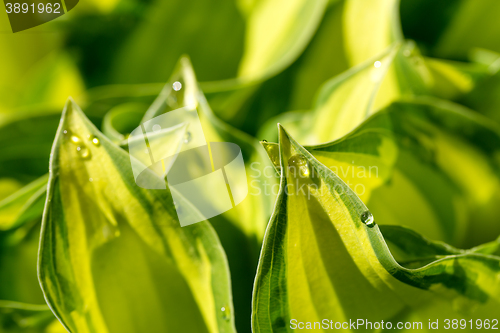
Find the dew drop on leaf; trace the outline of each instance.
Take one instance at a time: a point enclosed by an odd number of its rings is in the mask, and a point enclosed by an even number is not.
[[[230,318],[230,312],[228,307],[227,306],[223,306],[221,309],[222,313],[222,316],[224,320],[229,320]]]
[[[309,165],[306,158],[302,155],[293,155],[288,161],[288,168],[291,173],[294,177],[298,177],[305,178],[310,177],[310,170]]]
[[[91,136],[90,138],[93,145],[98,146],[100,146],[100,140],[95,136]]]
[[[375,223],[373,215],[368,211],[366,211],[361,214],[360,218],[362,222],[363,223],[367,226],[371,228],[371,227],[375,226]]]
[[[177,81],[173,83],[173,88],[175,91],[179,91],[182,87],[182,86],[181,82]]]
[[[190,132],[186,132],[184,139],[184,143],[186,143],[186,144],[190,142],[192,138],[192,134]]]
[[[76,149],[80,156],[85,159],[90,158],[91,154],[90,155],[90,151],[86,146],[82,145],[81,145],[76,148]]]
[[[81,138],[75,135],[72,135],[70,139],[72,143],[73,142],[75,144],[77,144],[81,142],[83,140],[79,139]]]

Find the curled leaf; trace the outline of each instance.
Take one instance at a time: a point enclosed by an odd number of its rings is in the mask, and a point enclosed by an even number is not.
[[[431,318],[456,312],[455,317],[471,315],[469,305],[475,305],[474,316],[491,316],[497,309],[500,299],[500,286],[497,279],[500,269],[500,258],[475,254],[450,255],[426,265],[413,269],[402,267],[393,257],[378,226],[382,221],[372,214],[356,195],[335,173],[320,162],[279,127],[280,135],[281,189],[267,230],[255,283],[253,306],[253,327],[256,332],[291,331],[292,319],[304,322],[319,322],[324,318],[340,322],[365,318],[370,321],[387,321],[414,313],[425,317],[426,306],[438,301],[444,308]]]
[[[38,262],[39,279],[48,304],[65,327],[72,332],[130,332],[163,331],[234,332],[234,322],[229,275],[226,259],[217,237],[208,223],[203,222],[184,228],[180,227],[170,192],[166,190],[145,190],[135,184],[128,154],[112,143],[93,126],[71,99],[66,105],[53,147],[47,201],[43,219]]]

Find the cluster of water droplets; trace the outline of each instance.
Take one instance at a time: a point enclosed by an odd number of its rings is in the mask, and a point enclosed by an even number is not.
[[[63,133],[69,140],[72,143],[76,146],[76,150],[79,154],[81,158],[86,159],[90,158],[91,156],[91,152],[90,150],[82,139],[82,138],[68,130],[64,130]],[[92,135],[88,135],[87,138],[90,143],[95,146],[98,147],[100,146],[100,141],[98,137]]]

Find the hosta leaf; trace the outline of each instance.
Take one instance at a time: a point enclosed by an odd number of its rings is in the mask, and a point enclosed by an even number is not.
[[[452,303],[459,311],[465,311],[472,304],[478,307],[476,312],[467,314],[456,312],[455,318],[472,315],[481,317],[494,314],[500,301],[500,288],[497,277],[500,270],[500,258],[475,254],[451,255],[414,270],[400,266],[393,258],[376,223],[364,204],[344,182],[297,143],[280,126],[281,189],[267,230],[255,283],[253,310],[253,327],[255,332],[291,332],[291,319],[303,322],[318,322],[325,318],[340,322],[364,318],[370,321],[391,320],[411,311],[425,314],[425,305],[433,301],[440,302],[442,307],[441,314],[453,314]],[[434,313],[430,318],[436,318],[440,313]]]
[[[308,112],[288,112],[270,120],[266,126],[260,131],[260,136],[271,140],[275,140],[275,132],[272,128],[276,122],[284,124],[299,141],[305,144],[316,144],[337,139],[348,133],[368,117],[387,106],[392,102],[417,96],[434,96],[442,98],[460,99],[472,91],[477,84],[485,80],[491,75],[488,66],[477,64],[469,64],[446,61],[422,57],[413,42],[393,44],[382,53],[347,71],[327,81],[320,90],[312,110]]]
[[[488,254],[498,256],[500,257],[500,237],[494,241],[486,243],[472,249],[473,252],[480,253]]]
[[[500,64],[500,60],[497,56],[497,60],[488,67],[493,74],[492,76],[485,79],[475,86],[472,91],[459,101],[465,105],[499,123],[500,123],[500,100],[499,96],[500,88],[500,72],[497,71]]]
[[[159,96],[148,110],[142,122],[144,122],[171,110],[186,106],[192,108],[196,108],[203,130],[206,142],[229,142],[236,143],[241,149],[245,163],[249,190],[247,197],[232,209],[210,219],[211,224],[215,227],[228,256],[233,279],[233,293],[235,297],[235,307],[238,314],[237,323],[239,332],[245,332],[249,329],[251,293],[255,269],[258,259],[258,253],[267,220],[270,214],[272,198],[272,193],[267,193],[265,186],[273,185],[277,180],[273,177],[268,178],[264,173],[267,167],[271,168],[270,163],[261,150],[256,140],[219,120],[213,113],[197,83],[191,64],[187,58],[181,58],[177,69]],[[173,82],[181,82],[182,88],[178,91],[172,90]]]
[[[72,332],[137,332],[156,331],[234,332],[234,324],[229,275],[225,256],[216,235],[206,221],[182,229],[177,219],[170,192],[166,190],[146,190],[135,185],[128,154],[112,143],[93,126],[73,102],[69,101],[66,105],[54,144],[46,206],[43,220],[38,263],[39,279],[48,304],[59,319]]]
[[[177,60],[182,54],[191,54],[202,81],[213,81],[220,88],[238,89],[242,81],[256,80],[261,81],[264,77],[272,76],[286,68],[298,57],[312,37],[321,19],[327,4],[327,0],[315,0],[309,1],[299,0],[280,2],[266,0],[257,2],[251,6],[241,6],[243,13],[238,13],[237,1],[222,1],[216,4],[201,0],[188,5],[180,1],[155,4],[146,15],[150,18],[143,22],[120,51],[113,69],[114,77],[120,82],[155,82],[163,80],[174,68]],[[156,52],[149,52],[145,45],[157,44]],[[159,58],[164,65],[159,69],[152,66]],[[231,45],[225,52],[221,53],[219,49]],[[197,22],[196,26],[192,25],[193,20]]]
[[[310,40],[321,20],[327,4],[327,0],[313,0],[273,1],[264,0],[258,2],[248,16],[245,47],[245,51],[239,69],[239,76],[248,79],[259,79],[264,76],[279,72],[292,63],[303,50]]]
[[[37,278],[36,265],[39,235],[47,181],[48,177],[44,176],[15,193],[1,202],[0,211],[0,299],[21,302],[35,303],[43,304],[44,300]],[[4,316],[6,321],[17,319],[9,315],[9,311],[5,311]]]
[[[202,82],[201,86],[213,110],[221,119],[246,132],[253,134],[257,132],[267,119],[283,111],[309,108],[318,89],[329,78],[344,71],[349,67],[345,58],[342,36],[342,17],[343,1],[330,1],[320,22],[305,22],[300,18],[295,25],[319,25],[310,42],[299,57],[292,64],[275,76],[263,82],[259,86],[248,84],[244,87],[232,87],[220,84],[224,82]],[[279,66],[287,66],[289,61],[299,55],[293,55],[289,52]],[[295,46],[294,51],[302,51]],[[313,1],[310,5],[315,5],[318,3]],[[275,64],[272,68],[277,71]],[[279,26],[272,30],[280,29]],[[253,77],[258,74],[252,73]],[[265,20],[262,24],[266,24]]]
[[[378,225],[390,249],[391,253],[400,265],[410,268],[417,268],[447,256],[447,255],[464,254],[466,251],[455,248],[443,242],[436,241],[432,241],[423,237],[413,230],[398,226],[386,225]]]
[[[139,103],[127,103],[116,106],[107,113],[103,120],[103,126],[102,124],[103,133],[115,143],[122,143],[126,139],[125,135],[131,133],[138,125],[147,107],[145,104]]]
[[[24,187],[10,196],[1,201],[0,202],[0,230],[5,231],[16,227],[37,217],[40,217],[43,210],[44,200],[46,189],[48,175],[45,175]]]
[[[329,141],[339,138],[349,132],[381,106],[390,102],[400,95],[395,90],[395,82],[392,78],[387,78],[387,72],[392,66],[395,58],[400,49],[400,45],[395,45],[383,53],[331,79],[324,84],[319,92],[312,110],[308,112],[298,113],[285,113],[269,121],[269,125],[265,127],[265,131],[261,131],[260,136],[271,140],[275,137],[271,134],[272,126],[277,122],[285,124],[300,141],[307,144],[311,144]],[[376,101],[377,107],[373,106]]]
[[[439,57],[458,59],[465,58],[469,55],[470,50],[476,47],[486,48],[500,53],[500,44],[496,37],[500,31],[500,26],[496,18],[496,14],[500,9],[500,5],[497,1],[489,0],[479,2],[471,0],[458,1],[454,11],[451,11],[451,22],[447,22],[446,27],[437,40],[434,52]]]
[[[489,66],[475,63],[466,63],[442,60],[430,58],[424,58],[426,67],[431,75],[431,82],[429,85],[429,93],[440,98],[452,100],[459,100],[471,92],[478,85],[489,78],[493,72]]]
[[[290,100],[285,110],[299,110],[309,108],[313,101],[317,91],[322,84],[332,77],[346,70],[350,67],[347,62],[343,40],[342,29],[342,16],[344,5],[344,1],[330,1],[320,24],[315,34],[310,43],[296,62],[291,68],[284,71],[283,75],[286,82],[292,82],[291,92],[282,95],[289,96]]]
[[[232,142],[238,144],[241,148],[246,165],[250,166],[253,161],[259,163],[259,168],[269,165],[268,159],[263,156],[259,146],[258,141],[219,120],[213,113],[198,85],[192,66],[188,58],[181,58],[177,69],[159,96],[148,110],[142,121],[144,122],[171,110],[187,106],[196,108],[201,121],[206,142]],[[235,225],[251,237],[262,238],[265,227],[265,220],[270,208],[265,197],[257,195],[248,195],[244,201],[231,210],[224,214]],[[181,82],[182,88],[178,91],[172,90],[172,82]],[[252,174],[247,174],[250,181],[257,177]],[[261,182],[257,182],[260,187]]]
[[[22,188],[22,184],[18,181],[12,178],[6,178],[8,177],[4,178],[0,178],[0,200],[3,200]]]
[[[234,1],[220,1],[216,3],[204,0],[197,0],[189,3],[179,0],[153,3],[144,12],[145,20],[141,20],[137,27],[125,40],[120,48],[110,52],[116,52],[110,73],[112,78],[112,83],[136,83],[163,82],[175,68],[177,60],[184,54],[190,54],[197,65],[197,69],[203,80],[219,80],[232,78],[236,76],[239,62],[243,53],[245,22]],[[150,46],[154,45],[154,53]],[[224,47],[226,51],[221,52]]]
[[[44,304],[44,299],[37,278],[36,266],[37,260],[37,254],[40,232],[40,220],[25,221],[22,225],[7,231],[0,231],[0,299],[35,304]]]
[[[500,143],[500,129],[473,113],[453,104],[429,100],[416,101],[395,103],[377,113],[344,138],[325,144],[306,147],[318,160],[333,171],[357,193],[375,215],[387,224],[399,224],[409,227],[430,238],[442,240],[459,247],[470,247],[492,240],[500,234],[500,225],[496,222],[499,211],[497,203],[500,194],[497,185],[500,181],[500,166],[498,162],[498,147]],[[272,160],[277,161],[275,148]]]
[[[356,65],[361,63],[384,51],[389,46],[394,43],[403,41],[403,36],[400,24],[399,11],[399,0],[374,0],[369,2],[361,0],[347,0],[344,12],[344,38],[348,55],[351,65]]]
[[[0,332],[5,333],[63,333],[67,332],[61,324],[57,321],[47,305],[36,305],[7,301],[0,301]]]
[[[22,95],[27,92],[23,79],[33,75],[33,69],[44,62],[39,59],[52,58],[49,54],[55,52],[60,44],[61,35],[53,31],[53,33],[40,35],[41,34],[24,34],[24,36],[5,34],[0,38],[0,47],[5,50],[9,50],[9,52],[3,52],[0,57],[0,69],[3,74],[0,80],[0,114],[11,108],[23,105]],[[0,28],[4,31],[12,31],[7,16],[3,16],[0,22]],[[53,76],[40,78],[51,86]],[[58,67],[64,67],[66,64],[52,64]],[[47,97],[42,94],[37,96],[43,100]],[[57,91],[51,91],[57,95]]]
[[[18,113],[10,115],[0,116],[0,174],[5,177],[12,177],[27,182],[34,180],[47,172],[47,166],[51,143],[53,139],[53,135],[56,130],[59,116],[45,111],[40,115]]]

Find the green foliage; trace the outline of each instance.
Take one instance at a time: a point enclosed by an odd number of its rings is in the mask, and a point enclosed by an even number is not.
[[[370,321],[388,321],[410,309],[419,315],[426,304],[437,302],[443,298],[452,301],[433,316],[443,318],[457,308],[456,317],[469,310],[473,305],[480,308],[480,316],[494,316],[498,309],[500,298],[500,288],[495,281],[500,269],[500,257],[458,251],[442,244],[429,242],[413,231],[388,226],[380,230],[367,208],[351,189],[334,173],[288,135],[280,125],[279,145],[281,173],[281,187],[265,238],[256,279],[253,303],[253,327],[255,332],[291,331],[289,323],[292,318],[301,321],[321,322],[322,318],[334,318],[339,321],[355,321],[359,318],[365,318]],[[388,240],[392,250],[398,254],[399,264],[394,258],[384,238],[385,232],[389,235]],[[303,163],[297,167],[296,159],[303,159]]]
[[[500,99],[500,48],[497,37],[499,6],[496,1],[453,0],[445,3],[427,0],[253,0],[187,1],[90,0],[78,5],[65,20],[56,20],[22,34],[1,34],[0,77],[0,333],[119,332],[291,332],[290,319],[305,322],[364,320],[381,322],[418,321],[453,319],[498,319],[500,304]],[[182,107],[196,108],[207,142],[232,142],[241,147],[250,194],[233,209],[202,222],[180,228],[171,190],[146,190],[135,185],[128,149],[128,135],[144,122]],[[175,152],[185,143],[186,125],[169,128],[168,135],[156,137],[148,143]],[[173,90],[172,83],[179,82],[183,88]]]

